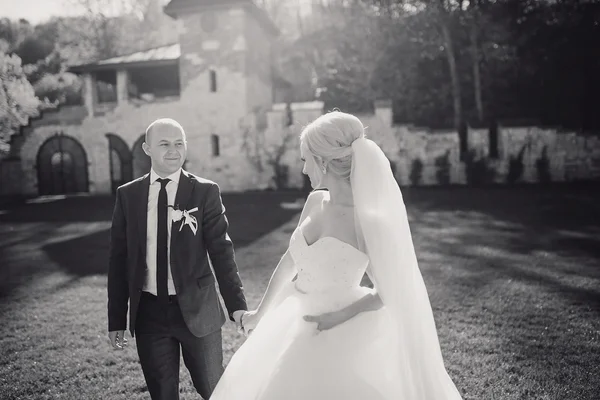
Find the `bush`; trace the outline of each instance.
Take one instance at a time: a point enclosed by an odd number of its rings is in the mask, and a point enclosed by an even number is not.
[[[273,183],[275,184],[275,188],[279,190],[288,188],[289,182],[289,166],[284,164],[277,164],[273,166],[274,170]]]
[[[445,154],[440,156],[435,159],[436,172],[436,176],[437,182],[441,185],[446,185],[450,184],[450,170],[451,166],[450,159],[450,151],[448,150]]]
[[[411,170],[409,178],[413,186],[418,186],[421,182],[422,178],[423,166],[423,162],[418,158],[412,161]]]
[[[55,51],[48,55],[45,59],[39,60],[35,63],[23,65],[23,69],[26,75],[29,82],[34,85],[47,74],[60,74],[63,69],[63,61],[61,57],[59,52]]]
[[[471,149],[466,155],[465,159],[467,184],[474,186],[486,185],[493,183],[496,172],[494,168],[490,166],[489,159],[483,156],[478,156],[475,150]]]
[[[82,85],[80,79],[75,75],[71,73],[64,73],[62,74],[45,74],[40,80],[34,84],[35,94],[41,99],[48,99],[49,102],[67,105],[77,105],[82,104],[82,95],[81,91]]]
[[[541,156],[536,161],[536,165],[538,177],[539,182],[544,183],[551,182],[552,179],[550,169],[550,161],[548,157],[547,150],[547,146],[544,146]]]
[[[509,162],[509,167],[507,177],[507,182],[511,184],[515,183],[522,178],[523,173],[524,169],[524,165],[523,161],[525,149],[526,149],[527,145],[524,145],[519,152],[517,156],[511,155]]]
[[[0,157],[6,156],[10,149],[10,143],[12,135],[19,132],[20,127],[27,124],[30,117],[37,116],[40,103],[39,99],[35,95],[33,87],[27,80],[21,64],[21,59],[16,55],[10,55],[0,52]]]

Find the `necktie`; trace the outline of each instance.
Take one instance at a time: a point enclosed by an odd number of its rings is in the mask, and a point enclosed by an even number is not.
[[[157,209],[157,256],[156,260],[157,270],[157,295],[159,302],[168,303],[168,242],[168,228],[167,224],[168,208],[168,199],[166,189],[169,179],[160,179],[156,179],[161,185],[158,198]]]

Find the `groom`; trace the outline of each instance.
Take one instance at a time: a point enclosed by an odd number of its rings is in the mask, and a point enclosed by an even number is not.
[[[247,307],[242,285],[235,262],[233,246],[227,233],[228,223],[217,184],[190,174],[182,169],[187,150],[186,135],[180,124],[171,119],[158,119],[147,127],[143,149],[151,159],[151,173],[118,188],[112,221],[108,278],[108,322],[109,338],[114,349],[122,349],[126,343],[124,336],[129,301],[129,330],[136,339],[137,349],[144,376],[152,399],[179,399],[180,350],[197,392],[205,399],[209,398],[223,371],[221,328],[226,319],[219,301],[214,277],[209,264],[209,255],[230,319],[238,324]]]

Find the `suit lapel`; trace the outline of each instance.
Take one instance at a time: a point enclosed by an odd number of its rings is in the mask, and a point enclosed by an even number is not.
[[[188,176],[187,172],[182,169],[181,173],[177,191],[176,194],[174,206],[175,208],[183,211],[189,209],[188,204],[194,188],[194,180]],[[172,225],[171,234],[171,248],[173,248],[177,237],[180,232],[180,227],[183,222],[183,219]]]
[[[147,249],[147,226],[148,204],[148,200],[150,180],[150,174],[147,174],[143,179],[139,181],[138,195],[138,199],[137,204],[139,204],[137,211],[138,226],[139,230],[140,243],[143,259],[145,260]]]

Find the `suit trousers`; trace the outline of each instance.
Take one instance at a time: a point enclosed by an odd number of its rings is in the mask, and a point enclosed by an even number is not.
[[[202,337],[195,337],[187,327],[183,318],[176,296],[169,296],[169,304],[160,303],[156,296],[146,292],[142,292],[138,310],[135,331],[137,349],[143,372],[152,400],[179,400],[179,381],[180,353],[182,353],[185,365],[190,374],[196,391],[205,399],[209,398],[223,372],[222,334],[220,330]]]

